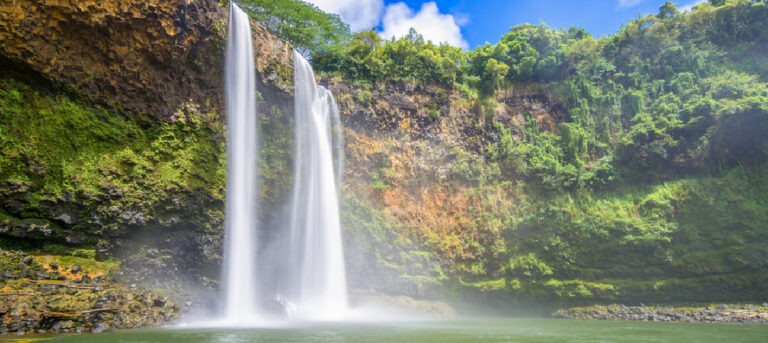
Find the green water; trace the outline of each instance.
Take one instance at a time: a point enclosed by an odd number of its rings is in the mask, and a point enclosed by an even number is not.
[[[381,324],[312,325],[297,327],[246,329],[180,329],[176,328],[156,329],[126,330],[100,334],[59,336],[42,340],[46,342],[111,343],[141,343],[164,342],[205,343],[212,342],[230,343],[245,342],[341,342],[382,343],[433,342],[437,343],[460,342],[678,342],[768,342],[768,326],[733,324],[709,324],[612,321],[583,321],[540,319],[500,319],[496,318],[447,321],[417,322]]]

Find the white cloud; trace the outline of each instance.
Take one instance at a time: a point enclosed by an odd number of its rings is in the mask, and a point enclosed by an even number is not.
[[[378,25],[384,6],[384,0],[304,0],[313,4],[322,10],[331,13],[338,14],[345,23],[349,24],[352,31],[358,31],[370,29]]]
[[[406,36],[411,28],[416,29],[426,40],[430,40],[436,43],[443,43],[467,49],[468,44],[462,35],[459,22],[467,23],[465,18],[458,21],[453,15],[440,13],[436,2],[428,2],[423,4],[420,10],[416,13],[403,2],[387,5],[382,23],[383,31],[380,33],[383,38],[388,39],[393,37],[397,38]]]
[[[678,9],[682,12],[688,12],[692,11],[693,7],[694,7],[699,4],[706,2],[706,0],[697,0],[693,2],[683,6]]]
[[[619,6],[622,7],[633,7],[641,3],[646,0],[619,0]]]

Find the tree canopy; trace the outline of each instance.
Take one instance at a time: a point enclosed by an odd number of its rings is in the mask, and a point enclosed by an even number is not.
[[[349,81],[373,84],[384,82],[414,81],[461,88],[482,98],[495,99],[497,90],[512,88],[522,84],[545,84],[568,109],[569,121],[560,124],[560,136],[537,131],[534,117],[526,135],[529,139],[506,146],[489,147],[488,155],[544,188],[575,189],[609,184],[621,176],[664,177],[672,170],[688,169],[708,163],[730,163],[746,156],[762,156],[766,149],[765,135],[757,134],[749,140],[732,137],[733,131],[763,128],[768,124],[768,99],[766,95],[768,76],[768,7],[765,1],[743,0],[722,0],[699,4],[691,12],[681,12],[673,2],[664,3],[657,14],[638,18],[623,26],[619,33],[596,40],[582,28],[554,29],[544,25],[525,24],[512,27],[496,44],[488,44],[469,51],[428,41],[413,29],[403,38],[384,40],[374,30],[351,34],[337,16],[327,14],[299,0],[244,0],[243,7],[273,32],[287,39],[309,56],[318,74],[339,75]],[[495,123],[487,123],[488,134],[503,136],[509,132]],[[509,163],[504,160],[522,161],[526,163]],[[497,142],[513,142],[502,137]]]
[[[768,126],[768,17],[768,7],[764,1],[728,0],[700,4],[691,12],[681,12],[671,1],[661,5],[658,13],[633,20],[612,36],[596,39],[581,28],[554,29],[547,26],[526,24],[515,26],[495,44],[488,44],[469,51],[425,41],[415,30],[401,39],[383,40],[373,31],[354,34],[340,44],[327,46],[313,54],[313,64],[318,72],[342,75],[349,81],[377,82],[408,80],[474,89],[480,96],[492,98],[497,90],[523,84],[541,84],[554,91],[568,109],[569,119],[560,125],[560,135],[530,131],[527,140],[503,147],[489,147],[489,156],[547,189],[574,189],[607,185],[622,175],[635,179],[647,177],[667,177],[676,170],[689,170],[708,163],[733,163],[741,159],[760,160],[767,149],[765,135],[757,132],[748,139],[732,135],[738,130],[765,130]],[[487,130],[501,136],[510,133],[492,122]],[[508,159],[526,163],[507,163]],[[513,142],[506,138],[496,142]]]
[[[242,0],[237,3],[252,17],[258,21],[274,34],[290,42],[296,50],[306,56],[321,50],[325,45],[338,44],[350,33],[348,25],[342,22],[338,15],[326,13],[312,5],[300,0]]]

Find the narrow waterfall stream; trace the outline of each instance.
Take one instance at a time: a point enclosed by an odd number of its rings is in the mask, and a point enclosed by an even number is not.
[[[249,16],[233,3],[230,7],[229,33],[226,54],[226,97],[229,153],[225,245],[223,276],[224,302],[224,321],[231,325],[245,325],[255,323],[258,319],[257,293],[258,287],[256,274],[257,192],[256,178],[258,149],[257,142],[256,91],[254,61]]]
[[[283,284],[287,300],[285,305],[289,318],[304,320],[333,320],[343,318],[347,308],[347,289],[339,215],[338,184],[342,170],[334,171],[334,160],[332,124],[338,123],[338,111],[331,93],[324,88],[316,85],[314,73],[309,63],[299,53],[294,52],[295,74],[294,78],[295,94],[296,154],[294,170],[294,187],[292,216],[288,244],[290,266]],[[341,166],[343,154],[337,151],[338,158],[336,166]],[[341,148],[341,142],[337,142],[336,147]]]

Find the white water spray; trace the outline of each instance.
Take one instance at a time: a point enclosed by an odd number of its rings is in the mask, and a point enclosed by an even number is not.
[[[257,145],[256,83],[249,17],[232,2],[230,9],[229,33],[226,56],[226,79],[229,159],[225,247],[223,285],[224,292],[224,314],[221,324],[227,326],[245,326],[264,325],[259,299],[272,298],[282,305],[289,318],[296,320],[341,320],[347,312],[347,291],[339,215],[338,193],[343,165],[343,146],[339,113],[331,93],[315,84],[314,74],[310,65],[300,54],[294,53],[295,75],[295,92],[296,154],[294,170],[294,188],[290,226],[284,232],[288,239],[265,241],[261,264],[257,266],[257,157],[259,153]],[[266,273],[257,281],[256,272],[270,270],[270,266],[279,267],[278,273]]]
[[[338,320],[345,315],[347,308],[347,292],[339,214],[338,188],[341,172],[334,173],[331,121],[338,121],[338,111],[332,96],[328,90],[315,84],[314,72],[308,62],[299,54],[294,52],[295,75],[294,79],[295,93],[296,154],[294,170],[294,187],[292,217],[289,238],[289,267],[282,287],[287,297],[289,317],[302,320]],[[338,162],[341,163],[343,154],[339,153]]]
[[[254,61],[249,17],[233,3],[230,7],[229,22],[229,33],[226,54],[226,93],[229,159],[228,172],[225,247],[223,284],[224,288],[224,322],[229,325],[253,325],[258,319],[257,302],[256,253],[257,209],[256,158],[258,154],[257,142],[256,91]]]

